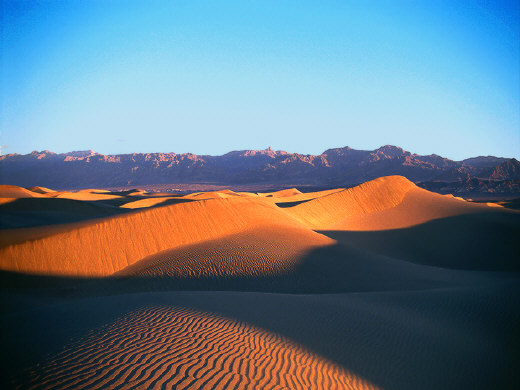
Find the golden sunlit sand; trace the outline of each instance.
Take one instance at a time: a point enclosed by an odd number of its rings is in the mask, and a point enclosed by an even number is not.
[[[127,191],[89,190],[57,192],[47,188],[0,186],[2,307],[3,380],[7,388],[75,388],[275,389],[342,389],[387,388],[391,389],[504,388],[516,380],[511,363],[520,356],[512,341],[518,333],[516,318],[520,310],[520,240],[519,211],[468,202],[460,198],[435,194],[422,189],[401,176],[387,176],[351,188],[302,193],[296,187],[274,192],[250,193],[225,190],[182,195],[150,193],[137,189]]]

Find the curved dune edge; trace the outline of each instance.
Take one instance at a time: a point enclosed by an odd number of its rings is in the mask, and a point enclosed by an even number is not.
[[[115,275],[120,276],[135,276],[153,278],[159,277],[180,278],[223,278],[246,277],[262,277],[288,274],[294,271],[306,254],[316,248],[335,244],[336,241],[307,229],[276,225],[274,226],[263,226],[220,238],[175,248],[154,254],[127,267]]]
[[[261,226],[284,226],[291,229],[324,230],[381,230],[401,228],[448,216],[477,212],[500,212],[500,209],[465,202],[419,189],[411,182],[402,176],[391,176],[377,179],[347,190],[329,191],[325,195],[291,207],[279,208],[276,204],[277,199],[291,199],[293,195],[283,198],[241,196],[230,191],[215,192],[208,195],[221,194],[221,198],[205,200],[203,192],[201,199],[180,197],[160,198],[146,198],[126,205],[131,206],[147,205],[148,207],[134,212],[93,221],[69,230],[50,229],[58,234],[47,235],[38,233],[38,229],[27,230],[30,241],[23,241],[24,228],[12,235],[17,240],[0,248],[0,270],[39,274],[70,276],[108,276],[138,261],[156,253],[185,245],[217,239]],[[85,190],[77,193],[81,196],[113,196]],[[46,199],[45,201],[65,203],[65,199]],[[159,202],[176,202],[167,206]],[[150,208],[159,204],[164,207]],[[40,203],[35,198],[32,203]]]
[[[401,203],[405,195],[412,189],[417,188],[414,183],[401,176],[389,176],[373,180],[362,184],[356,187],[333,193],[309,201],[286,209],[287,213],[293,216],[312,229],[319,229],[323,230],[328,228],[348,217],[359,216],[373,212],[380,211],[394,207]]]
[[[352,213],[327,228],[333,230],[368,231],[388,230],[405,228],[414,226],[438,219],[473,213],[491,212],[495,211],[484,205],[476,204],[467,202],[462,199],[451,196],[440,195],[417,187],[408,191],[397,205],[381,210],[376,210],[363,213]]]
[[[31,198],[44,197],[45,195],[40,193],[34,192],[24,188],[12,185],[0,185],[0,198]]]
[[[140,200],[131,201],[120,206],[120,208],[131,209],[138,209],[152,207],[167,203],[167,202],[172,201],[178,200],[184,198],[174,197],[150,197],[152,198],[138,199]]]
[[[281,198],[295,196],[301,195],[302,193],[298,189],[294,188],[289,188],[287,189],[286,189],[274,192],[264,193],[259,193],[260,196],[268,197]]]
[[[258,226],[276,224],[297,227],[303,225],[274,205],[251,198],[236,197],[232,199],[217,199],[183,203],[126,214],[97,221],[93,224],[39,239],[5,247],[0,249],[0,268],[9,271],[54,275],[83,276],[108,276],[150,255],[167,249],[220,237]]]
[[[38,186],[33,186],[35,187],[26,188],[30,191],[37,193],[43,194],[47,194],[52,193],[57,191],[44,187]]]
[[[66,346],[62,352],[50,357],[39,365],[28,370],[26,377],[14,380],[16,386],[44,389],[160,388],[193,389],[270,389],[279,388],[302,389],[376,389],[377,387],[334,363],[308,350],[288,339],[260,328],[218,315],[180,307],[157,306],[134,310],[110,323],[90,332],[84,337]]]
[[[49,195],[56,198],[62,198],[75,200],[88,201],[96,201],[103,200],[120,199],[124,197],[117,195],[107,194],[108,191],[98,190],[83,190],[76,192],[64,192],[58,193],[54,196],[51,192]]]
[[[225,198],[236,197],[240,197],[241,195],[231,190],[222,190],[218,191],[200,192],[199,192],[186,195],[182,198],[189,199],[203,200],[206,199]]]
[[[279,196],[273,195],[277,193],[268,194],[273,196],[258,195],[265,199],[271,201],[275,203],[289,203],[296,202],[309,201],[318,198],[324,197],[334,193],[340,192],[345,190],[345,188],[338,188],[336,189],[326,190],[313,192],[303,193],[297,193],[293,194],[287,193],[283,196]]]

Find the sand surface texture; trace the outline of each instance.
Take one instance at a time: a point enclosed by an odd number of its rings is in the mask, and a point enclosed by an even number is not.
[[[41,187],[0,186],[0,241],[2,388],[69,389],[460,389],[518,388],[520,355],[520,212],[506,208],[476,204],[451,196],[443,196],[420,189],[402,176],[383,177],[353,188],[304,193],[295,188],[269,193],[246,193],[227,190],[180,195],[129,191],[86,190],[62,193]]]

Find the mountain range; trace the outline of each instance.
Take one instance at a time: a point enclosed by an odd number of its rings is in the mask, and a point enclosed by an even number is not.
[[[439,192],[474,193],[520,194],[520,164],[516,159],[490,156],[481,156],[458,161],[451,160],[434,154],[425,156],[411,153],[396,146],[387,145],[371,151],[357,150],[348,147],[329,149],[319,155],[313,155],[276,151],[272,149],[233,151],[220,156],[200,155],[189,153],[141,153],[110,155],[103,155],[90,150],[58,154],[46,150],[41,152],[35,151],[27,155],[11,154],[0,156],[0,183],[27,186],[37,185],[61,189],[75,189],[93,187],[122,187],[177,183],[208,183],[222,185],[258,184],[275,186],[291,184],[295,186],[322,187],[352,186],[381,176],[400,175],[431,190]]]

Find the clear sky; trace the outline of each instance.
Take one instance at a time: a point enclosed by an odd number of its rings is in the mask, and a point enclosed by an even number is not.
[[[104,154],[142,152],[191,152],[199,154],[222,154],[230,150],[271,148],[317,155],[328,148],[348,145],[357,149],[373,149],[389,143],[419,154],[435,153],[454,159],[488,154],[520,158],[520,14],[518,1],[397,1],[107,1],[1,1],[1,91],[0,144],[9,146],[3,153],[23,153],[47,149],[57,152],[91,149]]]

